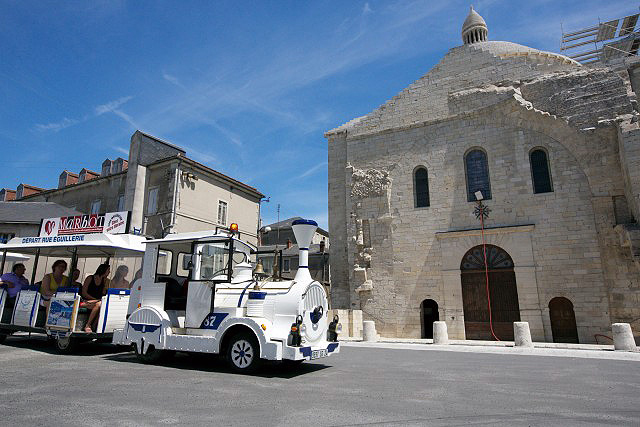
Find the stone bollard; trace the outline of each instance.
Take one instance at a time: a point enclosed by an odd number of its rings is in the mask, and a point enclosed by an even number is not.
[[[448,334],[446,322],[442,321],[433,321],[433,344],[438,344],[442,345],[449,344]]]
[[[636,351],[636,346],[633,334],[631,327],[629,323],[613,323],[612,326],[612,330],[614,345],[614,350],[625,351]]]
[[[370,320],[366,320],[364,321],[363,322],[363,341],[373,342],[377,341],[377,334],[375,326],[375,322]]]
[[[362,339],[363,330],[363,325],[362,310],[350,310],[350,324],[351,336],[355,339]]]
[[[513,322],[514,332],[514,343],[515,347],[527,347],[532,348],[534,347],[531,336],[528,322]]]

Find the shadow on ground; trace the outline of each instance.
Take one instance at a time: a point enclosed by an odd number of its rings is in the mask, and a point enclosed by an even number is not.
[[[58,351],[53,340],[49,339],[45,336],[39,335],[25,336],[8,336],[1,346],[26,349],[54,355],[59,355],[64,358]],[[96,356],[108,354],[120,353],[128,351],[128,348],[113,345],[108,343],[92,341],[78,344],[77,348],[72,355],[87,356]]]
[[[179,352],[169,359],[156,363],[156,365],[166,367],[185,370],[218,373],[227,373],[233,375],[245,375],[232,372],[223,357],[211,354],[197,353],[183,353]],[[250,375],[259,377],[289,379],[323,370],[332,366],[319,363],[304,363],[297,365],[290,365],[285,363],[275,362],[265,362],[259,371]],[[124,352],[126,353],[110,354],[105,356],[105,359],[117,362],[134,363],[143,364],[138,360],[133,352]]]

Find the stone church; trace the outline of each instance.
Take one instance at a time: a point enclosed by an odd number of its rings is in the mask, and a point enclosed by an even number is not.
[[[446,320],[451,339],[513,339],[513,321],[528,321],[534,341],[605,343],[612,322],[630,322],[637,337],[640,332],[640,229],[635,221],[640,217],[640,135],[636,94],[640,89],[640,63],[637,56],[624,58],[614,66],[603,64],[585,66],[565,56],[504,41],[490,41],[486,21],[472,9],[462,27],[462,45],[451,49],[430,71],[373,112],[326,132],[329,146],[329,225],[332,242],[332,304],[335,309],[362,310],[365,320],[374,320],[379,334],[386,337],[430,337],[433,320]]]

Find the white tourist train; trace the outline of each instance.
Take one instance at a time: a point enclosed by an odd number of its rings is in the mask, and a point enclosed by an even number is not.
[[[310,220],[296,220],[292,227],[300,248],[298,272],[292,281],[253,272],[251,260],[256,247],[241,240],[235,223],[228,229],[218,228],[214,231],[174,234],[155,240],[129,234],[96,233],[59,235],[43,222],[41,235],[36,237],[19,237],[0,247],[2,258],[1,272],[6,272],[8,253],[22,257],[31,268],[31,281],[19,291],[13,304],[9,304],[7,288],[0,288],[0,342],[14,332],[44,333],[54,340],[61,353],[71,353],[79,342],[101,340],[132,347],[138,358],[145,362],[154,362],[177,351],[223,354],[234,371],[252,372],[265,360],[300,362],[325,357],[339,352],[338,334],[340,330],[337,316],[329,320],[327,293],[321,283],[312,280],[308,268],[308,247],[318,224]],[[46,305],[41,303],[42,295],[35,278],[46,273],[56,259],[68,260],[72,271],[77,265],[90,274],[95,266],[105,262],[127,264],[132,272],[142,266],[142,275],[132,285],[131,289],[109,288],[102,299],[97,325],[91,333],[84,332],[89,312],[83,307],[80,288],[71,286],[59,287]]]
[[[134,347],[137,357],[146,362],[153,362],[176,351],[223,354],[234,371],[253,372],[263,360],[301,361],[325,357],[340,352],[336,336],[339,331],[338,318],[328,319],[328,299],[324,287],[310,276],[308,268],[308,247],[318,224],[310,220],[298,220],[293,223],[294,234],[300,248],[298,272],[293,280],[259,277],[253,273],[249,255],[257,248],[240,240],[233,226],[230,231],[202,232],[173,234],[161,239],[147,241],[144,262],[144,273],[139,285],[132,290],[125,328],[114,331],[113,343]]]
[[[62,353],[72,352],[78,343],[98,340],[110,342],[115,328],[122,328],[125,323],[130,291],[127,287],[109,287],[101,298],[94,329],[91,333],[84,332],[92,309],[83,307],[80,283],[72,283],[73,270],[78,269],[81,277],[92,274],[100,264],[109,263],[113,271],[119,266],[126,266],[128,271],[135,271],[141,267],[145,247],[143,243],[146,239],[142,236],[128,234],[128,212],[116,212],[99,215],[86,215],[75,217],[51,218],[43,220],[39,236],[29,237],[16,237],[0,247],[0,272],[5,273],[12,271],[12,267],[19,263],[24,265],[27,273],[23,280],[26,284],[11,299],[7,282],[0,285],[0,343],[9,335],[19,332],[27,332],[31,334],[45,334],[56,343],[58,350]],[[50,273],[54,263],[61,260],[69,267],[63,281],[49,298],[42,293],[41,282],[44,276]],[[82,226],[85,221],[93,225],[91,232],[87,232],[88,227]],[[77,222],[76,226],[64,227],[65,222]]]

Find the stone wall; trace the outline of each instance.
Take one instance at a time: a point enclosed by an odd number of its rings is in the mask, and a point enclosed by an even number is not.
[[[349,260],[346,267],[353,268],[358,252],[358,220],[367,220],[371,230],[371,256],[367,276],[373,285],[369,292],[357,292],[352,270],[349,303],[362,306],[365,319],[375,319],[379,333],[388,336],[420,336],[420,302],[428,298],[440,303],[441,318],[451,322],[452,337],[462,338],[464,331],[461,302],[459,265],[464,252],[480,242],[477,238],[458,239],[455,245],[455,259],[451,259],[452,250],[445,251],[435,236],[442,231],[478,228],[478,223],[472,215],[474,204],[467,201],[463,158],[468,149],[479,147],[488,153],[493,200],[486,202],[493,210],[486,226],[499,227],[536,224],[527,243],[504,248],[514,257],[522,317],[530,321],[536,339],[552,340],[547,303],[555,296],[564,296],[573,301],[581,342],[592,342],[594,333],[608,333],[611,312],[617,319],[633,317],[638,295],[628,285],[638,281],[632,260],[625,255],[616,241],[613,197],[624,194],[624,181],[620,168],[616,133],[609,128],[598,131],[579,132],[560,120],[525,107],[514,100],[472,114],[423,126],[346,140],[347,184],[354,171],[387,170],[391,183],[388,198],[377,193],[354,199],[353,186],[346,185],[346,216]],[[553,193],[533,194],[528,152],[541,146],[548,153],[554,189]],[[412,171],[419,165],[429,170],[430,207],[414,208]],[[344,297],[333,282],[334,305],[343,303]],[[332,273],[345,275],[332,262]],[[627,292],[610,292],[625,284]],[[532,253],[530,258],[517,255],[523,251]],[[505,242],[499,239],[492,242],[499,246]],[[330,176],[330,188],[336,181]]]
[[[512,43],[500,41],[489,41],[452,48],[446,56],[425,75],[368,115],[353,120],[344,125],[329,132],[329,134],[348,130],[350,137],[420,123],[425,121],[445,118],[451,114],[448,107],[448,97],[451,92],[472,88],[492,83],[531,78],[555,71],[575,71],[581,69],[581,65],[556,55],[542,56],[540,51]]]

